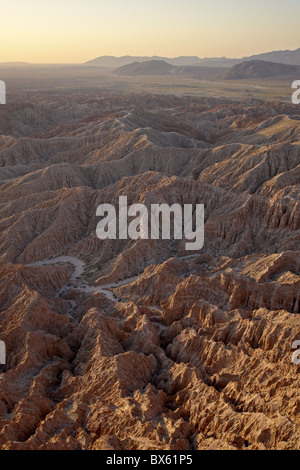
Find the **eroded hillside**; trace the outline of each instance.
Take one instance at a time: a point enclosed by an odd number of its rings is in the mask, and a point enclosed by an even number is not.
[[[75,93],[62,92],[19,94],[7,105],[0,108],[0,338],[7,345],[7,364],[0,375],[0,448],[8,449],[300,449],[300,394],[299,367],[291,362],[293,341],[300,339],[300,115],[298,107],[277,102],[240,101],[160,95]],[[126,195],[129,203],[205,204],[205,246],[199,253],[185,252],[185,240],[111,240],[101,241],[96,236],[96,208],[103,203],[118,204],[119,197]]]

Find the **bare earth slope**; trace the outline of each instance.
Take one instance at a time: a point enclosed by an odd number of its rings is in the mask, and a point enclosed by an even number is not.
[[[291,362],[292,343],[300,338],[300,116],[298,107],[275,102],[237,101],[156,95],[103,95],[62,91],[18,96],[0,110],[0,338],[7,345],[7,364],[0,374],[0,449],[187,449],[300,449],[300,422],[299,367]],[[96,207],[105,202],[117,204],[120,195],[127,195],[129,203],[205,203],[205,246],[199,253],[185,252],[185,241],[108,240],[102,243],[96,236]]]
[[[125,65],[116,69],[114,73],[118,75],[159,75],[170,74],[175,73],[177,67],[174,67],[168,63],[164,61],[158,60],[152,60],[145,62],[134,62],[128,65]]]
[[[253,61],[248,61],[235,65],[229,69],[223,74],[223,78],[227,80],[252,79],[263,79],[267,78],[269,79],[276,80],[282,78],[286,78],[290,77],[291,81],[298,74],[300,70],[299,66],[270,62],[262,60],[251,60]]]

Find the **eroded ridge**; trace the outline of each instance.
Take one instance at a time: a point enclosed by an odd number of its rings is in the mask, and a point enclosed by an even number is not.
[[[300,115],[297,107],[277,102],[267,103],[257,100],[243,102],[217,99],[138,94],[65,93],[37,93],[16,97],[0,110],[0,339],[6,343],[7,363],[0,366],[0,449],[300,449],[299,420],[299,366],[292,362],[292,343],[300,338],[300,251]],[[96,235],[96,208],[103,203],[116,204],[126,194],[129,204],[205,204],[205,245],[201,251],[192,254],[185,251],[185,240],[99,240]]]

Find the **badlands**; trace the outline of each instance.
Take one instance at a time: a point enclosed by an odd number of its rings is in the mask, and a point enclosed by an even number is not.
[[[138,93],[113,93],[97,91],[62,90],[34,91],[13,95],[0,110],[0,338],[7,346],[7,362],[0,369],[0,450],[237,450],[300,449],[300,366],[292,362],[292,343],[300,338],[300,107],[277,101],[245,100]],[[96,209],[102,203],[117,205],[120,196],[128,196],[128,203],[205,204],[205,245],[199,252],[185,252],[185,240],[98,240]]]

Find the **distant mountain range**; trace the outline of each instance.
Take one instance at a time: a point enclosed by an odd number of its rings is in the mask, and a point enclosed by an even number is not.
[[[214,79],[221,78],[224,73],[228,69],[224,67],[189,66],[175,66],[160,60],[152,60],[145,62],[136,62],[119,67],[113,71],[114,74],[122,76],[139,76],[162,75],[180,75],[200,79]]]
[[[178,67],[172,65],[164,61],[160,60],[152,60],[145,62],[135,62],[117,68],[114,73],[118,75],[125,75],[129,76],[134,75],[166,75],[175,74],[178,68]]]
[[[300,66],[269,62],[260,60],[246,61],[235,65],[230,68],[221,67],[177,66],[171,65],[164,61],[155,60],[144,62],[136,62],[122,66],[114,70],[114,74],[122,76],[138,76],[161,75],[184,75],[200,79],[223,79],[227,80],[250,79],[276,79],[295,78],[300,75]]]
[[[94,66],[103,66],[113,68],[115,68],[131,64],[135,62],[142,63],[140,62],[157,61],[162,61],[166,62],[171,65],[177,66],[200,65],[202,64],[202,60],[206,59],[200,59],[196,56],[185,56],[174,58],[169,58],[157,56],[147,57],[149,56],[125,56],[121,57],[107,56],[102,56],[95,59],[87,62],[83,65]]]
[[[246,61],[236,65],[225,71],[222,77],[224,79],[232,80],[243,79],[256,79],[254,78],[263,79],[267,78],[274,79],[286,78],[288,77],[296,79],[300,74],[300,66],[294,65],[290,65],[279,63],[270,62],[261,60],[254,60],[252,61]]]
[[[130,56],[117,57],[111,56],[102,56],[87,62],[82,65],[91,66],[99,66],[112,68],[116,68],[134,63],[135,62],[162,61],[174,66],[193,66],[226,67],[231,67],[242,62],[256,60],[264,60],[264,61],[280,63],[288,65],[300,65],[300,48],[293,51],[288,50],[282,51],[276,51],[240,58],[228,58],[224,57],[218,58],[204,58],[202,59],[196,56],[182,56],[174,58],[170,58],[157,56],[150,57]]]

